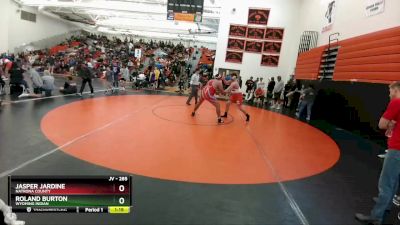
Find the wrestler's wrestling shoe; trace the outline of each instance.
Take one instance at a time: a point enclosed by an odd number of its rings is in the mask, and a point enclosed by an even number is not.
[[[248,114],[246,114],[246,122],[249,122],[250,120],[250,115]]]
[[[192,112],[191,116],[192,115],[193,118],[195,116],[195,112]]]
[[[226,112],[225,111],[224,115],[220,116],[223,118],[227,118],[228,117],[228,113]]]
[[[221,119],[223,118],[218,118],[218,124],[223,124],[225,122]]]

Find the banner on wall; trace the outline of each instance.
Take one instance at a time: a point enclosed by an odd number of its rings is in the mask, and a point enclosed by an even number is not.
[[[277,67],[279,63],[279,55],[262,55],[261,65],[264,66]]]
[[[263,52],[265,53],[269,53],[278,54],[280,53],[282,44],[281,42],[273,42],[268,41],[264,42]]]
[[[270,11],[270,9],[260,8],[249,8],[248,20],[248,24],[263,25],[267,25]]]
[[[263,42],[257,41],[247,40],[245,44],[245,50],[246,52],[255,53],[261,53],[262,51],[263,46]]]
[[[245,40],[241,39],[229,38],[228,40],[228,44],[227,48],[232,50],[243,51],[245,46]]]
[[[336,7],[337,1],[335,0],[331,0],[326,2],[324,18],[324,24],[322,29],[322,33],[327,31],[331,30],[332,27],[335,20],[336,11],[337,5]]]
[[[256,39],[263,39],[264,37],[265,32],[265,28],[249,27],[248,26],[247,34],[247,38]]]
[[[243,25],[236,25],[232,24],[230,25],[229,36],[240,37],[246,37],[247,31],[247,26]]]
[[[226,56],[225,60],[226,62],[237,63],[242,63],[243,57],[243,52],[236,52],[232,51],[228,51],[226,52]]]
[[[384,12],[385,2],[385,0],[365,0],[366,5],[365,6],[365,10],[366,16],[373,16],[378,14]]]
[[[266,40],[281,41],[283,40],[284,30],[283,28],[276,28],[268,27],[266,30],[265,34],[265,38]]]

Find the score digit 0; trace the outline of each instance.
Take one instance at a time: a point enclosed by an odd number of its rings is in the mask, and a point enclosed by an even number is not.
[[[119,200],[118,200],[120,205],[124,205],[125,202],[125,198],[124,197],[120,197]]]
[[[125,186],[123,185],[119,185],[118,189],[120,192],[124,192],[125,190]]]

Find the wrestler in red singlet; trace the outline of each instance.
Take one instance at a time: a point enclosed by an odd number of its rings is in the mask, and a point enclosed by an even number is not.
[[[243,95],[240,89],[239,83],[237,81],[237,76],[238,75],[234,74],[232,76],[232,82],[229,87],[225,90],[225,93],[230,93],[230,98],[227,103],[226,106],[225,114],[221,117],[227,117],[229,112],[230,104],[235,103],[237,104],[239,110],[245,114],[246,116],[246,120],[248,123],[250,119],[250,115],[244,110],[242,106],[243,100]]]
[[[214,79],[208,81],[201,91],[201,94],[199,102],[196,105],[193,112],[192,111],[192,116],[195,116],[195,114],[198,109],[202,103],[206,100],[215,106],[219,124],[223,123],[223,121],[221,118],[220,105],[215,96],[215,94],[220,93],[224,93],[222,82],[222,77],[221,75],[217,75]]]

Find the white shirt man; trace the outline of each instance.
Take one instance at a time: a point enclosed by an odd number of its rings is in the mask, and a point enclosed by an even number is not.
[[[197,86],[200,85],[199,79],[200,79],[199,73],[197,72],[193,74],[190,81],[190,84],[193,85]]]
[[[283,93],[284,87],[284,83],[281,78],[282,77],[278,76],[277,81],[274,88],[273,93],[274,102],[271,108],[272,109],[277,108],[275,109],[280,110],[281,108],[282,101],[281,100],[281,96]]]
[[[200,84],[200,79],[199,70],[195,70],[197,71],[192,75],[190,82],[191,86],[191,92],[188,99],[186,103],[188,105],[190,105],[190,100],[191,102],[192,97],[195,97],[195,102],[197,105],[198,99],[198,92]]]

